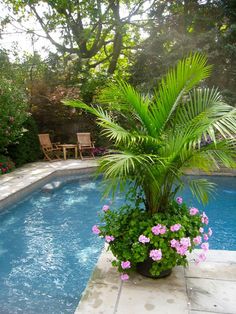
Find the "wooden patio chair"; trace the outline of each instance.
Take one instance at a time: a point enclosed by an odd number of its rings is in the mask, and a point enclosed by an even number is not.
[[[50,161],[55,160],[61,160],[60,155],[62,152],[62,148],[56,145],[60,143],[52,143],[50,139],[49,134],[38,134],[40,145],[45,157],[43,158]]]
[[[84,159],[83,152],[86,151],[90,153],[91,157],[88,158],[91,159],[95,159],[94,152],[94,142],[91,141],[91,134],[89,133],[76,133],[77,135],[77,139],[79,151],[80,157],[82,161]]]

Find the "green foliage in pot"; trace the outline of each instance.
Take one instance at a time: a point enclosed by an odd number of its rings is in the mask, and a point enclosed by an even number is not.
[[[208,219],[205,213],[200,214],[197,208],[189,208],[182,202],[182,198],[178,197],[176,201],[174,200],[169,203],[169,210],[166,212],[159,212],[152,215],[151,213],[146,211],[142,206],[125,205],[117,210],[111,210],[108,205],[103,205],[103,212],[100,218],[101,224],[93,226],[93,232],[104,238],[109,245],[109,247],[116,259],[112,264],[122,273],[121,277],[124,281],[129,272],[136,269],[137,265],[149,259],[152,261],[150,272],[151,276],[158,276],[164,271],[172,268],[177,265],[181,265],[186,266],[187,262],[186,256],[187,252],[191,252],[196,246],[201,245],[203,252],[198,255],[197,262],[205,260],[205,251],[207,251],[209,246],[207,241],[212,234],[212,229],[207,227],[208,223]]]
[[[222,164],[226,167],[235,167],[235,159],[236,109],[224,102],[218,90],[204,87],[203,82],[211,73],[211,66],[207,65],[207,58],[200,54],[196,53],[190,55],[182,60],[162,78],[159,86],[152,95],[144,95],[139,93],[129,84],[125,82],[111,83],[103,92],[100,97],[101,106],[92,107],[77,101],[65,101],[66,105],[83,108],[97,116],[97,122],[102,129],[103,134],[109,138],[114,143],[115,151],[102,157],[99,168],[108,182],[107,192],[125,186],[128,180],[133,182],[135,191],[141,191],[146,214],[154,218],[158,214],[168,217],[173,209],[173,200],[180,189],[187,183],[194,196],[203,203],[207,202],[209,193],[213,191],[214,185],[206,180],[187,178],[184,182],[182,177],[186,168],[194,167],[207,172],[219,168]],[[154,220],[150,222],[149,228],[153,226]],[[168,219],[167,227],[171,224]]]

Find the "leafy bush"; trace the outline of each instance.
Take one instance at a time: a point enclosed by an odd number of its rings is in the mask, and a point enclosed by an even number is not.
[[[23,125],[23,127],[27,130],[23,135],[17,142],[17,143],[8,147],[8,153],[11,158],[15,162],[16,166],[20,166],[28,162],[32,162],[37,160],[41,158],[43,156],[42,155],[37,134],[38,134],[38,129],[36,124],[33,118],[29,117]]]
[[[0,155],[0,175],[8,173],[12,171],[15,167],[14,163],[8,158],[2,155]]]
[[[117,259],[111,263],[122,273],[121,279],[128,279],[128,273],[136,268],[137,264],[145,261],[149,258],[153,262],[150,272],[152,276],[158,276],[161,272],[172,268],[177,265],[187,266],[187,260],[186,253],[192,251],[197,245],[201,245],[203,252],[199,254],[196,260],[198,262],[205,260],[205,253],[208,249],[208,245],[207,241],[212,232],[210,227],[204,234],[204,228],[208,223],[208,219],[205,213],[200,214],[197,208],[189,208],[183,203],[180,197],[170,203],[168,212],[160,212],[153,215],[137,206],[133,207],[129,205],[124,206],[118,210],[110,210],[108,205],[104,205],[101,217],[101,226],[93,226],[93,232],[103,237],[109,244],[109,248]]]
[[[27,104],[25,96],[23,92],[18,88],[14,84],[14,83],[8,80],[1,78],[0,81],[0,151],[4,151],[6,147],[10,144],[15,142],[19,138],[23,135],[24,130],[22,126],[28,115],[27,112]]]

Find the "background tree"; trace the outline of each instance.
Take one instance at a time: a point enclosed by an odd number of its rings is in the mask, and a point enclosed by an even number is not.
[[[236,5],[235,1],[199,1],[195,0],[181,1],[169,1],[164,0],[156,2],[149,17],[149,26],[148,31],[150,35],[144,42],[141,49],[137,52],[134,65],[132,69],[133,74],[131,81],[136,85],[143,89],[152,89],[157,83],[168,68],[187,53],[191,51],[201,51],[207,54],[210,62],[213,66],[213,75],[205,83],[211,86],[217,86],[221,89],[224,96],[231,104],[236,104],[236,95],[235,91],[236,83],[235,75],[236,69],[236,29],[235,20]]]
[[[134,47],[139,42],[140,36],[139,28],[144,24],[140,18],[144,12],[148,12],[154,1],[141,0],[143,1],[133,0],[124,1],[118,0],[108,0],[104,1],[98,0],[74,0],[66,1],[62,0],[44,1],[43,0],[29,1],[8,0],[7,2],[14,12],[23,19],[30,14],[33,14],[43,29],[46,37],[62,54],[76,54],[79,70],[92,69],[100,65],[105,65],[108,74],[113,74],[117,67],[119,57],[126,58],[126,52]],[[55,32],[60,32],[60,40],[55,39]]]

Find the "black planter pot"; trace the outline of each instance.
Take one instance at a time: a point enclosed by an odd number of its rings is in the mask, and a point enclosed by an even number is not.
[[[163,271],[157,276],[153,276],[150,272],[150,270],[154,262],[151,258],[149,258],[143,262],[137,264],[136,267],[137,272],[142,275],[146,277],[153,278],[153,279],[157,279],[165,277],[170,275],[172,271],[172,269],[168,269]]]

